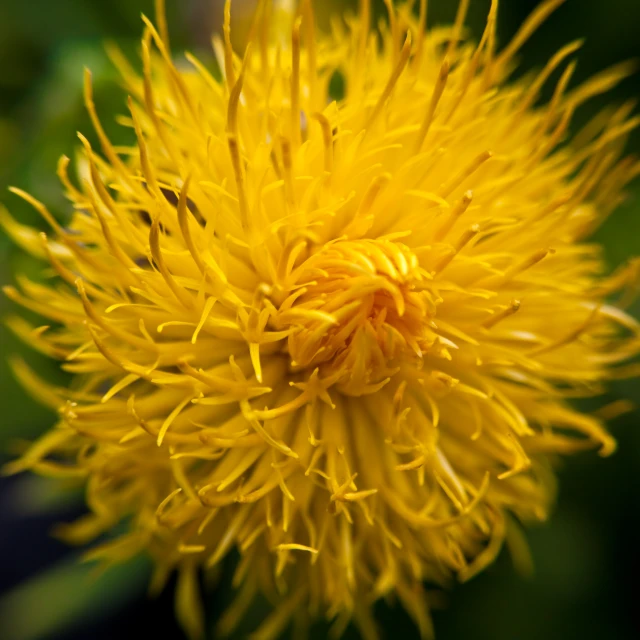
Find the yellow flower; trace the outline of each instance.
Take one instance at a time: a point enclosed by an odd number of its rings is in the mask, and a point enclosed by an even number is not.
[[[15,373],[37,398],[58,411],[59,423],[8,469],[74,478],[86,485],[88,515],[59,531],[70,542],[85,543],[125,522],[127,532],[97,547],[90,556],[114,563],[146,549],[156,561],[155,589],[178,570],[177,615],[194,637],[203,633],[196,572],[214,567],[234,548],[241,554],[234,582],[240,594],[219,625],[222,632],[231,630],[260,592],[278,604],[254,637],[274,639],[292,618],[327,616],[338,633],[353,619],[366,639],[376,637],[371,604],[394,593],[414,618],[423,637],[432,634],[424,583],[447,585],[453,576],[466,580],[491,563],[506,539],[521,564],[527,563],[519,524],[546,518],[554,493],[553,456],[595,447],[605,456],[616,448],[599,417],[574,410],[567,399],[599,393],[605,380],[638,373],[637,365],[623,364],[640,351],[639,326],[608,296],[634,282],[638,263],[605,277],[600,248],[587,238],[620,201],[621,187],[640,170],[637,160],[620,159],[626,134],[638,123],[626,105],[597,118],[567,145],[571,114],[587,99],[610,88],[629,71],[622,64],[569,91],[578,42],[567,45],[535,77],[507,84],[519,47],[561,0],[543,2],[504,50],[496,50],[496,0],[478,45],[463,39],[466,0],[461,1],[454,26],[425,31],[427,2],[388,3],[389,22],[372,32],[369,2],[325,36],[315,33],[311,0],[303,0],[296,15],[261,1],[244,56],[232,54],[227,3],[223,39],[213,41],[223,80],[192,57],[173,63],[162,10],[156,28],[145,19],[140,76],[118,51],[111,51],[129,92],[130,115],[120,120],[136,132],[132,147],[114,148],[105,135],[93,104],[90,73],[86,72],[86,103],[101,145],[96,151],[85,138],[75,180],[68,176],[69,159],[62,158],[58,171],[74,212],[64,227],[34,198],[16,189],[53,227],[50,239],[2,214],[4,227],[27,251],[47,260],[60,277],[50,285],[19,278],[21,291],[6,287],[7,296],[48,319],[39,329],[16,317],[9,325],[36,349],[58,359],[75,380],[69,389],[51,388],[16,360]],[[537,107],[538,94],[554,71],[564,68],[550,103]],[[331,102],[330,88],[343,82],[345,97]]]

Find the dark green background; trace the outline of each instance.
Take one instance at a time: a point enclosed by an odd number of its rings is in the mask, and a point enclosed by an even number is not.
[[[454,591],[445,610],[434,615],[439,640],[508,640],[594,638],[640,638],[640,616],[636,591],[640,569],[640,480],[639,412],[619,418],[611,427],[620,444],[617,454],[604,460],[590,453],[567,460],[560,470],[561,490],[557,510],[551,522],[528,532],[537,572],[528,580],[515,574],[505,553],[491,570]],[[55,163],[62,153],[72,156],[77,146],[75,131],[92,132],[81,101],[82,67],[87,64],[93,70],[98,108],[110,126],[109,115],[125,112],[124,95],[116,89],[117,77],[103,53],[103,41],[112,38],[133,55],[141,30],[140,11],[152,15],[152,0],[0,0],[0,199],[18,219],[40,226],[38,216],[4,189],[14,184],[34,194],[63,217],[66,210],[55,176]],[[86,581],[86,570],[63,556],[65,549],[47,537],[47,529],[56,518],[70,517],[74,508],[36,480],[25,477],[0,483],[0,588],[8,591],[0,599],[0,617],[27,615],[14,640],[36,639],[49,629],[55,638],[138,638],[141,634],[181,638],[172,620],[170,595],[148,603],[141,596],[147,568],[142,562],[97,582]],[[586,36],[576,77],[577,82],[614,63],[640,55],[640,0],[568,0],[526,45],[522,53],[522,69],[540,67],[563,43]],[[21,352],[38,371],[51,379],[61,380],[55,364],[32,354],[0,328],[0,458],[8,459],[12,439],[34,437],[52,424],[53,416],[30,400],[11,377],[4,357]],[[207,57],[207,33],[222,10],[216,0],[167,0],[174,50],[193,49]],[[640,181],[629,189],[629,199],[598,233],[611,268],[640,252]],[[37,275],[38,266],[0,234],[0,285],[12,282],[15,271]],[[505,43],[536,4],[536,0],[501,0],[499,22],[500,42]],[[637,75],[578,113],[578,122],[608,102],[640,97],[640,81]],[[381,607],[380,616],[387,636],[415,637],[415,631],[402,611]],[[430,23],[451,21],[457,3],[452,0],[430,0]],[[477,37],[488,9],[489,0],[473,0],[468,23]],[[623,397],[640,400],[638,381],[616,383],[606,401]],[[629,141],[629,152],[640,153],[640,137],[636,132]],[[103,618],[99,626],[91,626],[82,610]],[[0,298],[0,317],[12,312],[6,298]],[[213,612],[227,598],[211,595]]]

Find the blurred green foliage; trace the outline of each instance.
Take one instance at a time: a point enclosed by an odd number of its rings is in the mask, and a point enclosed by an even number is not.
[[[639,412],[618,419],[612,427],[620,445],[618,453],[605,461],[589,453],[566,461],[560,471],[561,488],[557,512],[550,523],[528,533],[537,570],[534,577],[525,580],[515,574],[505,553],[496,565],[469,584],[455,590],[445,611],[435,614],[440,640],[472,637],[476,640],[602,638],[628,639],[640,637],[640,618],[636,612],[634,587],[640,566],[640,548],[635,540],[640,523],[640,500],[636,475],[640,462]],[[77,129],[91,137],[91,128],[82,103],[82,68],[87,65],[92,71],[98,108],[108,131],[117,140],[124,132],[114,124],[114,115],[125,112],[125,98],[103,48],[104,39],[113,39],[135,60],[141,27],[140,13],[153,14],[153,0],[0,0],[0,199],[20,221],[45,229],[34,210],[3,190],[13,184],[34,194],[63,219],[67,210],[54,172],[60,154],[74,155]],[[522,70],[539,67],[567,41],[586,36],[575,81],[617,62],[640,56],[640,0],[567,0],[522,50]],[[82,580],[87,571],[65,565],[13,592],[5,602],[30,611],[33,619],[14,640],[41,638],[43,630],[58,631],[61,622],[77,618],[83,602],[99,610],[118,594],[133,593],[139,571],[136,565],[101,582],[98,591],[84,593]],[[1,460],[13,438],[32,438],[51,425],[55,417],[28,397],[11,376],[5,356],[19,352],[43,377],[65,384],[56,364],[29,351],[0,327],[0,396],[3,414],[0,425]],[[640,251],[640,183],[636,181],[625,204],[599,231],[596,239],[604,244],[607,263],[613,268]],[[195,17],[220,15],[219,0],[167,0],[174,50],[197,47],[208,27]],[[0,234],[0,285],[12,282],[17,272],[40,278],[40,267]],[[538,0],[500,0],[499,40],[506,42]],[[577,125],[608,102],[620,102],[640,96],[640,79],[637,75],[578,113]],[[388,634],[413,637],[414,630],[403,612],[382,605],[380,615]],[[452,21],[457,2],[450,0],[430,0],[430,23]],[[637,381],[617,382],[600,404],[622,397],[640,400]],[[490,0],[472,0],[468,24],[474,34],[480,33]],[[629,151],[640,153],[640,136],[636,131],[629,141]],[[13,312],[4,296],[0,300],[0,317]],[[376,8],[382,16],[385,6],[379,0]],[[334,7],[355,3],[333,1]],[[171,613],[156,611],[161,620]],[[631,311],[640,316],[638,303]]]
[[[97,616],[103,616],[137,595],[143,590],[148,579],[148,561],[141,557],[132,563],[112,568],[103,574],[97,574],[93,567],[74,554],[62,562],[21,586],[14,589],[0,601],[0,616],[9,622],[3,626],[4,640],[39,640],[64,631],[71,626],[83,621],[90,621]]]

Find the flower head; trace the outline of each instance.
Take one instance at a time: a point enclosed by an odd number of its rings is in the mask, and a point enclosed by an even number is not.
[[[203,630],[196,585],[197,569],[215,567],[233,548],[241,553],[236,575],[239,597],[220,623],[223,631],[231,629],[259,591],[278,603],[255,637],[275,638],[293,616],[329,616],[338,631],[353,618],[367,637],[375,637],[370,607],[375,600],[395,593],[427,637],[432,630],[423,583],[446,585],[455,575],[464,581],[486,567],[522,523],[546,518],[554,493],[552,456],[594,447],[606,456],[616,445],[598,417],[576,411],[567,399],[598,393],[606,379],[639,372],[628,360],[640,351],[639,325],[607,298],[637,277],[637,262],[606,277],[599,248],[587,238],[619,202],[621,189],[640,169],[632,159],[621,159],[625,136],[637,122],[625,106],[591,123],[573,143],[566,141],[573,112],[590,97],[607,90],[629,71],[624,64],[569,90],[576,43],[565,46],[533,80],[507,84],[519,47],[560,1],[545,1],[503,50],[496,49],[496,0],[478,45],[462,37],[467,1],[462,0],[454,26],[425,31],[427,2],[387,3],[390,20],[373,32],[368,1],[346,23],[335,21],[330,35],[316,33],[310,0],[293,13],[260,1],[248,47],[241,57],[232,52],[227,2],[223,39],[214,39],[222,80],[191,55],[178,65],[171,58],[165,21],[145,22],[140,75],[114,50],[130,99],[126,123],[136,135],[131,147],[116,148],[107,139],[93,104],[90,73],[86,75],[85,100],[101,145],[97,150],[81,135],[83,152],[72,180],[64,157],[58,171],[74,212],[67,226],[60,225],[40,202],[18,190],[52,225],[50,238],[1,215],[6,229],[27,251],[47,260],[60,277],[50,285],[20,279],[21,292],[7,287],[9,297],[48,319],[40,329],[14,318],[9,325],[36,348],[59,360],[75,381],[68,389],[53,388],[16,361],[16,373],[33,394],[59,412],[58,424],[10,467],[84,481],[89,514],[59,531],[70,542],[85,543],[126,521],[127,532],[96,547],[91,556],[113,562],[145,550],[156,560],[155,587],[178,569],[177,613],[194,636]],[[563,70],[550,103],[536,107],[539,92],[553,71]],[[333,101],[330,87],[341,79],[345,95]]]

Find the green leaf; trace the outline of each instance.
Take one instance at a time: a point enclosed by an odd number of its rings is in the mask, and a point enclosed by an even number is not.
[[[83,504],[84,500],[84,489],[76,483],[72,484],[66,479],[47,478],[29,473],[16,478],[5,492],[4,505],[14,513],[22,517],[48,514],[53,515],[67,509]]]
[[[96,576],[96,564],[83,563],[75,557],[58,565],[18,586],[0,599],[0,637],[4,640],[44,640],[54,634],[77,626],[85,621],[103,618],[113,613],[143,590],[149,576],[148,562],[140,557],[128,563],[112,567]]]

